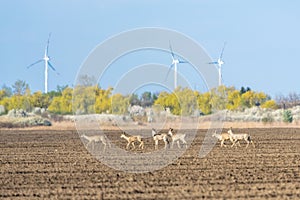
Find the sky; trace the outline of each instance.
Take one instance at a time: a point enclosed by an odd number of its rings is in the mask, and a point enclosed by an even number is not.
[[[57,85],[73,85],[79,69],[89,54],[98,44],[103,42],[112,36],[128,30],[146,27],[154,27],[165,28],[177,31],[188,36],[201,45],[212,59],[217,59],[226,40],[226,45],[223,56],[225,63],[223,67],[223,81],[226,86],[233,86],[238,89],[243,86],[256,91],[262,91],[274,97],[281,94],[286,95],[291,92],[300,93],[300,83],[299,79],[300,69],[298,60],[300,56],[300,28],[299,24],[300,14],[300,1],[265,0],[267,1],[249,0],[240,1],[234,0],[189,0],[185,1],[137,0],[106,0],[85,1],[81,0],[68,1],[64,0],[38,1],[29,0],[23,1],[11,0],[7,1],[3,0],[0,3],[0,70],[0,88],[4,85],[11,86],[17,80],[23,80],[28,83],[32,91],[44,90],[44,67],[42,63],[36,65],[27,70],[27,66],[43,57],[45,47],[50,31],[51,35],[49,52],[52,64],[61,75],[57,75],[49,69],[49,90],[55,90]],[[169,65],[168,60],[163,60],[164,64]]]

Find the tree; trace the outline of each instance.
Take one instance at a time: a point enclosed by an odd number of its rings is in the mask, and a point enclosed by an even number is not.
[[[129,102],[131,106],[136,105],[141,105],[141,103],[139,99],[137,94],[132,94],[129,99]]]
[[[12,87],[13,89],[13,93],[16,95],[20,96],[25,94],[26,90],[30,89],[29,88],[29,86],[25,81],[19,80],[17,80]]]
[[[2,87],[3,92],[4,90],[5,97],[11,97],[13,93],[12,90],[12,88],[8,86],[6,86],[5,83]],[[1,96],[0,98],[1,100]]]
[[[96,89],[96,94],[95,99],[96,97],[95,104],[95,109],[96,113],[111,113],[112,109],[111,105],[112,101],[111,96],[113,88],[109,88],[106,90],[102,89],[97,86]]]
[[[128,112],[129,101],[129,97],[128,96],[126,97],[120,94],[114,94],[111,99],[112,99],[112,113],[115,114],[124,114]]]
[[[247,91],[249,92],[244,92],[246,93],[242,94],[241,99],[242,105],[247,108],[249,108],[255,105],[254,94],[254,92],[252,91]]]
[[[0,89],[0,100],[1,100],[6,97],[7,97],[6,91],[2,89],[1,91]]]
[[[179,100],[176,95],[175,93],[161,92],[158,97],[156,101],[154,103],[155,105],[159,105],[163,107],[164,109],[169,108],[172,114],[178,115],[181,114],[180,103],[179,105]]]
[[[262,108],[271,109],[277,109],[278,107],[278,106],[274,100],[269,100],[265,102],[261,105]]]
[[[48,108],[49,111],[54,113],[61,114],[71,114],[72,112],[72,101],[73,89],[68,87],[69,88],[64,89],[61,96],[54,97],[51,103]]]
[[[229,92],[234,90],[234,88],[232,87],[219,86],[220,87],[214,88],[212,89],[210,93],[211,93],[211,97],[210,102],[211,105],[213,110],[222,110],[226,109],[227,99],[228,94]]]
[[[199,94],[200,93],[195,92],[192,90],[188,88],[182,88],[178,87],[175,91],[176,96],[178,99],[178,103],[180,104],[176,107],[174,108],[178,109],[177,113],[187,116],[193,115],[195,110],[198,110],[197,98]]]
[[[292,92],[290,93],[289,93],[287,98],[289,103],[290,107],[294,107],[295,106],[300,105],[300,95],[296,94],[298,93]]]
[[[287,123],[292,123],[293,121],[293,116],[291,111],[289,110],[284,110],[283,115],[283,121]]]
[[[228,94],[226,108],[229,110],[236,110],[241,107],[241,92],[237,90],[233,90],[235,91],[230,91]]]
[[[240,95],[241,95],[245,93],[246,93],[246,89],[242,86],[240,90]]]
[[[87,114],[95,113],[95,103],[96,95],[98,92],[98,86],[84,86],[78,85],[74,88],[73,95],[73,109],[76,113]]]
[[[84,75],[79,76],[78,81],[78,85],[83,86],[91,86],[96,85],[96,78],[94,76],[90,76],[86,74]]]
[[[47,108],[50,104],[49,96],[46,94],[44,94],[40,91],[36,91],[38,92],[33,93],[33,95],[31,95],[30,101],[32,106],[34,107]]]
[[[268,98],[268,97],[265,93],[261,92],[256,92],[254,95],[254,105],[259,106],[263,104]]]
[[[148,107],[152,106],[154,101],[153,100],[151,92],[144,92],[141,97],[140,103],[142,107]]]
[[[200,94],[197,99],[198,106],[203,114],[207,115],[212,113],[211,98],[211,93],[209,92],[205,92],[207,93]]]

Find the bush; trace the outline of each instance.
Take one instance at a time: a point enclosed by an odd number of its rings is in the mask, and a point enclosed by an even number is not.
[[[283,121],[288,123],[292,123],[293,122],[293,118],[292,113],[290,110],[285,110],[283,113]]]
[[[274,122],[274,118],[269,114],[267,114],[267,115],[263,117],[261,121],[265,124],[267,123],[271,123]]]

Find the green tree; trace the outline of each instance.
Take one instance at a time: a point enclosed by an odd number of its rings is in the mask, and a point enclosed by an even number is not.
[[[142,107],[148,107],[152,106],[154,101],[153,100],[151,92],[144,92],[141,97],[140,103]]]
[[[20,96],[25,94],[26,90],[30,89],[29,88],[29,86],[25,81],[21,80],[17,80],[12,87],[13,88],[13,92],[15,95],[19,95]]]
[[[293,121],[293,116],[291,111],[289,110],[284,110],[283,115],[283,121],[287,123],[292,123]]]
[[[132,94],[131,96],[130,94],[129,102],[131,106],[136,105],[141,105],[141,103],[139,99],[137,94]]]

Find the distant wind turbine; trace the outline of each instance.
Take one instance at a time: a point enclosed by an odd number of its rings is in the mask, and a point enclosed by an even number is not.
[[[41,62],[44,61],[45,65],[45,84],[44,82],[45,86],[44,86],[45,88],[45,93],[49,92],[48,91],[48,66],[59,75],[59,72],[58,74],[55,68],[54,68],[50,62],[50,57],[48,55],[49,43],[51,35],[51,34],[50,32],[48,39],[47,44],[45,48],[45,50],[44,57],[41,59],[35,62],[28,66],[27,65],[27,69],[31,67],[36,64]]]
[[[169,43],[170,52],[172,57],[172,64],[171,64],[166,76],[166,80],[173,66],[174,68],[174,89],[178,88],[177,87],[177,64],[182,63],[188,63],[188,62],[180,60],[176,58],[175,57],[175,56],[172,49],[171,43]]]
[[[220,55],[217,61],[208,63],[211,64],[216,64],[218,65],[217,70],[218,68],[219,78],[219,86],[223,85],[222,84],[222,65],[226,63],[222,60],[224,50],[226,43],[225,41]]]

